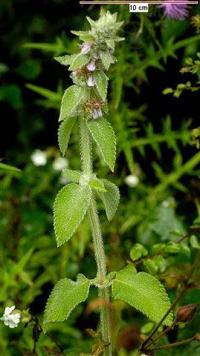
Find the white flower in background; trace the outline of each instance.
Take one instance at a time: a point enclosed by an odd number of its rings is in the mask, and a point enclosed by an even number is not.
[[[96,70],[96,65],[94,61],[90,62],[87,66],[88,71],[93,72]]]
[[[89,43],[85,43],[81,45],[81,52],[82,54],[86,54],[90,52],[91,48],[91,44]]]
[[[21,317],[20,313],[15,311],[13,314],[13,312],[15,308],[15,305],[14,305],[10,307],[6,307],[4,311],[3,317],[1,317],[1,319],[4,323],[5,325],[11,327],[9,328],[13,328],[17,327],[20,321],[20,317]]]
[[[139,182],[139,180],[138,176],[134,175],[129,175],[125,178],[125,182],[129,187],[133,188],[137,186]]]
[[[68,167],[68,161],[67,159],[62,157],[59,157],[55,159],[53,163],[53,169],[57,171],[62,171],[63,169]]]
[[[46,152],[42,151],[38,149],[36,150],[32,153],[31,158],[32,161],[35,166],[42,166],[46,165],[47,161],[47,156]]]
[[[60,184],[65,185],[70,182],[69,181],[66,177],[65,177],[61,175],[59,179]]]
[[[93,76],[91,75],[89,75],[87,82],[87,84],[89,87],[93,87],[95,85]]]

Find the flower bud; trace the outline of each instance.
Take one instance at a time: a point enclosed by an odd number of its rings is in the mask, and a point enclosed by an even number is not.
[[[88,71],[92,72],[96,70],[96,66],[94,61],[90,62],[87,66]]]
[[[184,322],[182,323],[190,322],[193,318],[195,315],[197,309],[197,305],[195,304],[189,304],[184,306],[183,306],[178,309],[176,319],[177,322]]]
[[[98,119],[96,118],[102,117],[102,111],[99,107],[99,109],[94,109],[92,112],[92,118],[94,119]]]
[[[83,43],[81,46],[81,52],[82,54],[86,54],[90,52],[91,48],[91,44],[89,43]]]
[[[89,75],[87,82],[87,84],[89,87],[93,87],[95,85],[93,76],[91,75]]]

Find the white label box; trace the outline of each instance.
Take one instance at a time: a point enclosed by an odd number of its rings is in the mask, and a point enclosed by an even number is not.
[[[142,13],[146,12],[147,13],[149,9],[148,3],[130,3],[129,6],[129,12],[135,13],[144,12]]]

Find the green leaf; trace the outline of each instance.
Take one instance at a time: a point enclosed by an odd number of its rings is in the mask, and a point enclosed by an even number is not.
[[[107,95],[108,79],[104,72],[102,71],[96,71],[94,74],[95,85],[96,85],[97,90],[103,101],[105,101]]]
[[[192,248],[196,249],[200,249],[200,244],[198,240],[197,236],[193,235],[191,235],[190,240],[190,244]]]
[[[65,119],[61,124],[58,131],[58,141],[60,150],[63,156],[66,154],[67,149],[71,133],[72,130],[77,120],[76,116],[71,118],[69,117]]]
[[[83,219],[89,207],[92,191],[88,186],[80,186],[75,183],[70,183],[61,189],[57,195],[54,205],[54,225],[57,243],[58,247],[62,245],[64,242],[68,241],[75,232]]]
[[[105,40],[106,43],[109,48],[113,50],[115,49],[115,41],[112,39],[109,39]]]
[[[158,272],[158,267],[154,260],[155,259],[149,259],[151,258],[147,259],[143,261],[143,265],[144,267],[147,272],[154,275],[155,274]]]
[[[148,254],[148,252],[144,246],[138,243],[136,244],[131,248],[130,253],[130,258],[133,260],[131,261],[135,261],[139,259],[144,256],[147,256]]]
[[[109,51],[101,51],[100,53],[100,57],[103,64],[106,70],[108,70],[111,64],[114,63],[114,58],[110,53]]]
[[[70,67],[68,68],[73,71],[78,69],[82,67],[88,63],[90,59],[90,57],[84,54],[81,53],[77,54],[71,63]]]
[[[94,40],[94,36],[87,31],[71,31],[71,33],[72,33],[79,37],[82,41],[89,42],[93,42]]]
[[[90,180],[89,185],[91,188],[100,192],[106,192],[106,191],[103,180],[96,178],[94,178]]]
[[[55,57],[54,58],[56,61],[63,65],[70,65],[73,61],[77,55],[75,54],[71,55],[67,55]]]
[[[65,168],[62,173],[63,177],[67,178],[68,180],[72,182],[79,183],[82,173],[81,171],[76,170],[72,170]]]
[[[171,88],[165,88],[162,92],[163,95],[165,95],[173,93],[173,89]]]
[[[111,171],[114,171],[114,167],[116,158],[116,141],[115,134],[112,127],[106,119],[102,118],[95,121],[89,121],[88,120],[87,125],[91,134],[99,149],[106,164],[110,167]]]
[[[176,254],[181,252],[181,245],[177,243],[173,242],[169,242],[166,246],[165,248],[165,252],[168,253],[172,254]]]
[[[162,284],[153,276],[149,274],[144,272],[140,272],[136,274],[125,268],[121,271],[117,272],[115,280],[113,282],[112,290],[114,299],[119,299],[127,303],[143,313],[150,319],[157,322],[161,319],[170,307],[170,301],[166,292]],[[172,321],[172,314],[169,314],[162,324],[166,325],[170,325]]]
[[[66,278],[59,281],[56,285],[51,293],[46,305],[44,317],[44,323],[56,322],[60,322],[66,320],[69,316],[72,311],[79,303],[83,302],[87,299],[90,285],[90,281],[83,275],[79,274],[76,282]]]
[[[21,171],[21,170],[13,166],[7,164],[1,163],[0,164],[0,171],[3,170],[5,172],[16,173],[20,173]]]
[[[103,181],[106,192],[104,193],[99,193],[99,196],[103,203],[105,208],[106,214],[108,220],[111,221],[115,214],[119,203],[120,195],[118,187],[114,184],[105,179],[101,181]]]
[[[78,106],[81,102],[83,97],[83,92],[82,88],[75,85],[71,85],[68,89],[67,88],[64,94],[62,99],[61,106],[59,121],[61,121],[66,118],[71,116],[75,116],[76,110]]]

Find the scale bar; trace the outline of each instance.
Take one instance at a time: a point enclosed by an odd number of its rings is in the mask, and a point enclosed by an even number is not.
[[[79,1],[79,4],[84,5],[118,5],[122,4],[124,5],[128,5],[132,3],[140,3],[142,2],[137,0],[135,1],[125,1],[121,0],[117,1],[116,0],[112,1],[107,1],[101,0],[103,1],[87,0],[83,0]],[[165,1],[154,1],[148,0],[150,1],[143,2],[143,4],[145,3],[151,5],[161,5],[165,4],[180,5],[198,5],[199,2],[195,0],[191,0],[185,1],[187,0],[168,1],[164,0]]]

